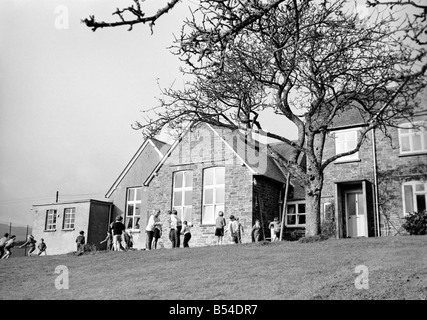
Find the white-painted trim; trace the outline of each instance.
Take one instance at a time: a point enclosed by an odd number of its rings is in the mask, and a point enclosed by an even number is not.
[[[109,198],[113,193],[116,189],[119,184],[123,179],[133,165],[141,154],[147,145],[150,144],[159,155],[160,159],[164,157],[164,156],[152,141],[148,137],[140,147],[126,166],[125,168],[108,191],[104,197]]]
[[[179,137],[172,145],[169,149],[167,153],[165,154],[161,160],[153,170],[151,174],[148,177],[143,183],[143,186],[148,186],[152,179],[156,176],[158,171],[164,163],[166,160],[175,149],[184,136],[188,131],[191,125],[191,122],[184,130]]]
[[[236,156],[250,171],[251,173],[255,175],[258,174],[257,172],[250,167],[236,151],[232,148],[218,132],[214,129],[212,127],[210,124],[207,124],[207,125],[221,140]]]

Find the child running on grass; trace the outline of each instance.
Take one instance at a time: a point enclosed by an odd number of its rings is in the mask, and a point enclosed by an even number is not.
[[[21,248],[22,248],[28,245],[29,245],[29,249],[28,256],[30,257],[32,255],[33,251],[35,255],[36,245],[36,241],[32,235],[29,235],[26,242],[20,246],[18,247]]]
[[[5,236],[0,239],[0,259],[4,254],[4,249],[6,241],[9,239],[9,233],[5,233],[4,235]]]
[[[14,235],[12,235],[9,240],[6,241],[5,244],[4,248],[5,254],[1,259],[8,259],[11,255],[12,254],[11,249],[14,245],[16,236]]]

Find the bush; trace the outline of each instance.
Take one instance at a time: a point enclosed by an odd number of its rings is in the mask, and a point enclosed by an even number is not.
[[[427,214],[425,210],[424,212],[418,213],[415,212],[404,218],[406,220],[404,224],[401,226],[411,235],[426,235],[427,233]]]
[[[83,251],[79,251],[73,252],[73,254],[79,256],[85,254],[96,254],[98,252],[97,248],[95,244],[90,244],[86,243],[88,244],[84,244],[83,249]]]
[[[328,239],[329,237],[322,234],[319,235],[306,237],[304,237],[298,240],[299,243],[311,243],[315,242],[324,241]]]
[[[332,219],[324,221],[323,221],[321,225],[321,234],[329,238],[335,238],[336,236],[336,225],[334,220]]]

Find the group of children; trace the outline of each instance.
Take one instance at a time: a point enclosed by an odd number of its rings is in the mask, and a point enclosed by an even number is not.
[[[230,221],[226,229],[227,224],[222,211],[220,211],[216,220],[215,236],[217,236],[217,244],[219,245],[223,244],[223,239],[225,231],[229,231],[228,232],[230,236],[230,241],[237,244],[242,242],[242,236],[244,232],[244,229],[238,218],[233,215],[230,215]],[[276,241],[280,239],[281,224],[276,216],[273,221],[269,223],[268,229],[273,229],[271,236],[272,241]],[[252,241],[257,242],[261,241],[261,226],[260,222],[257,218],[251,232]]]
[[[177,210],[168,210],[169,219],[168,220],[170,229],[169,234],[169,239],[172,244],[172,248],[179,248],[181,243],[181,235],[184,235],[183,244],[184,248],[189,248],[189,242],[191,238],[191,224],[186,221],[181,221],[177,214]],[[157,209],[150,215],[146,228],[147,239],[146,242],[146,250],[151,250],[157,248],[158,239],[162,237],[162,225],[159,218],[161,211]]]
[[[223,240],[225,232],[228,232],[230,236],[230,241],[237,244],[242,242],[242,236],[244,232],[244,226],[240,223],[239,218],[234,216],[235,215],[230,215],[230,221],[228,227],[222,211],[219,211],[218,216],[216,219],[215,235],[217,238],[217,245],[223,244]]]
[[[0,259],[8,259],[12,253],[11,248],[13,248],[15,244],[16,238],[15,234],[9,237],[9,233],[5,233],[3,237],[0,240]],[[25,243],[18,247],[21,248],[29,246],[28,256],[36,255],[36,244],[37,242],[32,235],[29,235]],[[43,252],[46,256],[46,251],[47,247],[45,243],[44,244],[44,239],[40,239],[39,245],[37,246],[39,251],[37,254],[39,257]]]

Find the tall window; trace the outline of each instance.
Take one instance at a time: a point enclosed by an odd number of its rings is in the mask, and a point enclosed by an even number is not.
[[[192,200],[193,178],[193,171],[180,171],[174,173],[173,178],[173,199],[172,201],[173,207],[177,212],[179,218],[183,221],[191,221],[192,217]]]
[[[215,224],[215,220],[218,215],[218,211],[224,211],[224,203],[225,195],[224,197],[225,183],[225,167],[212,167],[204,170],[203,183],[203,203],[202,220],[202,224]]]
[[[304,202],[297,202],[295,203],[289,203],[287,206],[287,211],[286,215],[285,224],[286,226],[297,227],[301,227],[305,226],[306,222],[306,206]]]
[[[404,124],[403,127],[409,127],[407,128],[399,128],[399,136],[400,154],[409,154],[414,153],[423,152],[427,151],[427,131],[424,127],[416,128],[408,128],[412,126],[411,124]],[[420,122],[416,124],[421,124]]]
[[[56,229],[57,211],[58,210],[49,209],[51,210],[47,210],[46,217],[46,221],[45,230],[54,230]]]
[[[335,154],[340,154],[354,149],[357,145],[358,133],[358,129],[351,129],[347,130],[334,131],[335,143]],[[336,162],[344,162],[351,161],[359,159],[359,152],[342,157],[336,160]]]
[[[417,212],[422,212],[426,210],[427,196],[427,182],[418,181],[416,182],[409,182],[403,184],[403,193],[404,213],[405,215],[410,213]]]
[[[67,208],[64,210],[63,229],[72,229],[74,228],[75,216],[75,208]]]
[[[128,188],[127,193],[127,202],[126,215],[125,224],[126,228],[133,229],[139,229],[139,225],[141,205],[141,199],[142,189],[140,186],[135,188]]]

